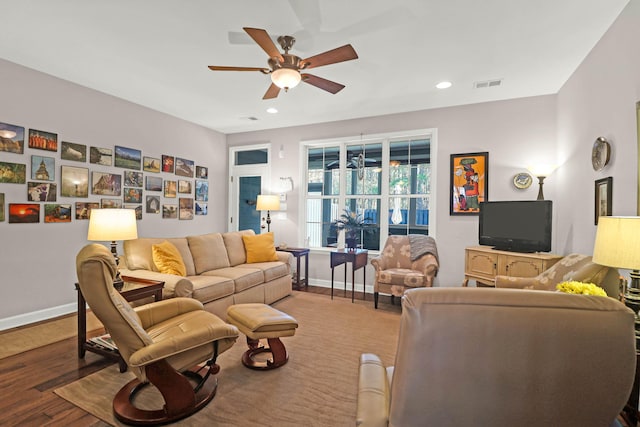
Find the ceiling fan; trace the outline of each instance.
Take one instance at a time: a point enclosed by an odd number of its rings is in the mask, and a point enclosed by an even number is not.
[[[357,54],[350,44],[304,59],[289,53],[295,42],[295,38],[291,36],[280,36],[277,40],[284,52],[279,51],[267,32],[262,29],[243,27],[245,32],[269,55],[268,68],[253,67],[209,66],[208,68],[215,71],[257,71],[271,75],[272,83],[262,99],[271,99],[277,97],[281,89],[287,90],[294,87],[301,81],[309,84],[334,94],[341,90],[346,86],[308,73],[301,73],[300,71],[350,60],[357,59]]]

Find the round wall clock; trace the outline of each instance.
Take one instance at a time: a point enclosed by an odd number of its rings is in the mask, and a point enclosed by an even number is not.
[[[525,189],[529,187],[532,183],[533,180],[531,175],[529,173],[523,172],[524,173],[519,173],[514,176],[513,181],[515,187],[519,189]]]
[[[592,149],[592,154],[591,158],[593,169],[596,171],[600,171],[609,163],[611,147],[607,140],[603,137],[598,137],[594,143]]]

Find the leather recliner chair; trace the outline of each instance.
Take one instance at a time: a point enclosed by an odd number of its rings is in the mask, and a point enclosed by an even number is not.
[[[557,292],[479,288],[424,288],[408,290],[404,295],[398,344],[394,367],[386,368],[375,354],[362,354],[360,367],[356,425],[362,427],[377,426],[489,426],[493,427],[562,426],[610,426],[623,408],[632,388],[636,360],[633,312],[615,299],[601,296],[574,295]]]
[[[204,310],[202,303],[192,298],[172,298],[132,308],[113,286],[113,280],[117,268],[113,256],[106,247],[98,244],[88,244],[76,256],[76,265],[79,287],[89,306],[110,334],[124,360],[136,377],[117,393],[113,401],[114,413],[119,420],[128,424],[162,424],[184,418],[201,409],[214,398],[217,387],[216,373],[220,370],[216,360],[217,356],[230,348],[235,342],[239,333],[236,327],[225,323],[218,317]],[[164,399],[164,405],[160,408],[152,410],[136,408],[132,402],[136,393],[149,384],[155,385]],[[205,366],[201,369],[189,369],[204,362]],[[197,379],[198,385],[194,386],[189,379]]]

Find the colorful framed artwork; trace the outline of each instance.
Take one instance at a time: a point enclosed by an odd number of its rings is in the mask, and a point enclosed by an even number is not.
[[[196,166],[196,178],[203,179],[208,179],[208,167]]]
[[[115,146],[115,151],[114,166],[119,167],[136,170],[141,170],[141,150],[134,149],[120,146]]]
[[[92,209],[100,209],[100,203],[96,202],[76,202],[75,206],[76,212],[76,217],[75,215],[76,220],[86,220],[90,219]]]
[[[174,156],[162,155],[162,172],[169,173],[174,173],[175,160]]]
[[[136,219],[138,220],[142,220],[142,205],[138,204],[124,204],[123,208],[126,209],[131,209],[135,211]]]
[[[195,191],[195,200],[200,201],[208,201],[208,181],[198,180],[196,180]]]
[[[194,163],[193,161],[180,158],[176,157],[175,162],[175,174],[181,176],[193,178],[194,176]]]
[[[82,162],[86,162],[87,152],[87,145],[72,143],[73,142],[61,141],[61,159],[66,160]]]
[[[9,223],[39,223],[40,211],[40,204],[31,204],[13,203],[9,203]]]
[[[71,204],[44,204],[44,223],[58,223],[71,222],[71,218],[72,208]]]
[[[143,187],[143,173],[134,171],[125,171],[123,175],[124,177],[124,181],[123,185],[130,187]]]
[[[44,150],[48,151],[52,151],[56,152],[58,148],[58,138],[57,134],[49,132],[33,129],[29,129],[28,138],[28,147],[31,148]]]
[[[176,197],[177,187],[177,181],[171,180],[165,180],[164,183],[164,197],[170,198],[174,198]]]
[[[479,203],[488,200],[488,152],[477,152],[479,153],[456,154],[452,154],[450,158],[450,215],[479,215]]]
[[[63,165],[61,168],[61,186],[60,195],[63,197],[80,197],[84,198],[88,197],[89,177],[89,169],[87,168],[76,167]]]
[[[123,204],[122,200],[118,199],[106,198],[104,198],[100,200],[101,208],[105,209],[112,208],[122,208]]]
[[[594,224],[598,226],[598,220],[600,216],[612,216],[612,177],[608,177],[601,179],[595,181],[595,215]]]
[[[5,197],[4,193],[0,193],[0,222],[3,222],[5,219]]]
[[[121,175],[117,174],[113,174],[93,171],[92,174],[92,194],[100,195],[115,196],[121,196]]]
[[[194,217],[194,199],[190,198],[179,198],[179,220],[192,220]]]
[[[8,152],[18,154],[24,154],[24,142],[25,128],[20,126],[13,125],[5,123],[0,123],[0,152]]]
[[[0,183],[24,184],[26,181],[26,164],[22,164],[6,162],[0,162]]]
[[[94,147],[92,146],[89,151],[89,160],[91,164],[96,164],[104,166],[111,166],[113,158],[112,150],[107,148]]]
[[[190,194],[192,191],[192,181],[186,180],[178,180],[178,193],[186,193]]]
[[[207,215],[208,207],[208,203],[204,202],[196,201],[195,204],[195,215]]]
[[[163,181],[161,177],[156,177],[146,176],[145,179],[145,190],[152,191],[162,191],[163,185]]]
[[[162,218],[165,219],[176,219],[178,211],[177,204],[163,204],[162,207]]]
[[[142,189],[138,188],[129,188],[125,187],[124,190],[124,203],[141,203],[142,201]]]
[[[144,156],[143,159],[143,170],[147,172],[150,172],[159,173],[160,171],[161,160],[157,158],[150,157]]]
[[[57,201],[56,194],[57,196],[57,186],[55,183],[33,182],[27,182],[27,200],[35,202],[53,202]]]
[[[55,181],[55,159],[52,157],[48,157],[36,155],[31,155],[31,179],[35,180],[44,181]]]
[[[160,197],[158,196],[146,196],[146,213],[155,214],[161,213],[160,212]]]

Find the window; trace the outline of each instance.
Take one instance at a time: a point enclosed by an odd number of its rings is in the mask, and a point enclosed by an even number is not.
[[[364,219],[362,228],[357,235],[358,245],[366,249],[378,250],[388,234],[429,234],[429,209],[431,178],[431,139],[429,133],[406,138],[390,137],[371,138],[366,140],[324,141],[306,144],[307,176],[306,210],[305,214],[306,234],[311,248],[336,247],[338,238],[338,231],[334,223],[346,209],[359,215]]]

